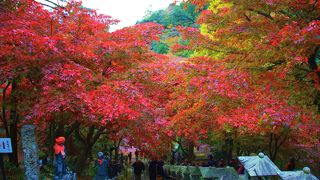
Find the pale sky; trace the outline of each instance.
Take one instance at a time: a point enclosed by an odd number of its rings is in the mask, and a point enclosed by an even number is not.
[[[151,10],[153,11],[165,8],[169,6],[169,4],[173,2],[173,0],[83,0],[83,3],[85,7],[96,9],[99,13],[109,15],[116,19],[120,20],[121,22],[117,25],[111,27],[111,31],[122,28],[123,27],[130,26],[134,25],[137,21],[137,20],[141,20],[145,14],[146,10]]]
[[[142,19],[145,14],[148,10],[154,11],[168,7],[170,3],[174,3],[174,0],[82,0],[84,6],[89,8],[96,9],[100,14],[104,14],[109,15],[116,19],[120,20],[120,23],[111,27],[110,31],[112,31],[125,27],[134,25],[137,21]],[[35,0],[45,4],[51,4],[43,0]],[[53,2],[58,2],[62,3],[58,0],[50,0]]]

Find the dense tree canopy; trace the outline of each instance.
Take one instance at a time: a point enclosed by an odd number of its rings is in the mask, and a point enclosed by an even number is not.
[[[6,136],[12,138],[14,152],[10,157],[11,162],[18,166],[18,150],[19,130],[22,124],[36,124],[42,151],[51,152],[55,137],[62,135],[66,137],[71,159],[77,171],[81,172],[88,165],[93,153],[106,144],[111,143],[110,149],[118,150],[121,143],[138,148],[148,156],[161,158],[170,153],[173,142],[178,143],[182,149],[185,157],[192,159],[193,148],[202,143],[207,143],[213,146],[228,160],[237,155],[247,155],[253,152],[263,151],[276,161],[284,161],[291,156],[302,156],[299,160],[301,164],[314,165],[320,161],[320,87],[320,28],[319,13],[320,5],[319,1],[287,0],[248,1],[244,0],[192,0],[152,13],[137,25],[112,32],[107,31],[110,26],[118,22],[109,16],[99,14],[94,10],[84,8],[80,2],[70,1],[64,6],[57,6],[48,11],[41,4],[31,0],[2,1],[0,9],[0,78],[1,124],[4,128]],[[150,48],[159,53],[168,52],[187,54],[193,58],[185,59],[174,58],[154,53]],[[161,33],[166,28],[168,29],[162,37],[163,42],[159,43]]]
[[[81,155],[77,158],[78,170],[82,169],[85,165],[93,146],[102,134],[112,135],[123,128],[128,127],[129,121],[141,119],[144,115],[153,117],[152,108],[156,108],[152,102],[152,97],[148,98],[144,95],[144,86],[125,78],[121,78],[121,74],[123,74],[140,62],[151,62],[159,57],[148,50],[152,41],[158,39],[157,35],[162,32],[162,26],[154,23],[141,24],[116,31],[111,33],[107,31],[110,25],[117,22],[108,16],[100,15],[92,10],[84,9],[79,2],[71,1],[64,7],[57,7],[51,12],[44,10],[42,6],[34,1],[23,0],[6,2],[1,9],[1,69],[2,107],[1,120],[6,129],[13,126],[17,128],[19,123],[33,123],[38,124],[44,134],[44,142],[48,143],[45,147],[51,147],[55,136],[63,135],[70,139],[76,138],[80,143]],[[7,135],[15,139],[14,144],[17,145],[17,130],[7,130]]]
[[[240,143],[247,139],[252,140],[259,136],[264,140],[256,147],[255,151],[260,150],[267,151],[272,159],[276,158],[282,146],[290,147],[294,146],[319,147],[319,55],[319,3],[315,1],[248,1],[211,0],[213,1],[189,1],[197,6],[201,10],[205,5],[209,5],[208,9],[201,12],[198,21],[201,25],[200,30],[193,28],[177,28],[189,43],[184,46],[178,45],[174,46],[174,51],[192,49],[196,51],[193,56],[183,73],[187,72],[187,79],[186,84],[181,84],[173,101],[180,102],[174,108],[172,123],[181,127],[177,135],[182,135],[194,139],[201,138],[199,132],[207,133],[221,129],[226,142],[224,148],[230,156],[236,151],[237,155],[246,150],[246,145]],[[187,118],[192,124],[201,123],[193,126],[196,134],[190,128],[190,124],[184,125]],[[320,160],[315,156],[311,158],[316,162]]]

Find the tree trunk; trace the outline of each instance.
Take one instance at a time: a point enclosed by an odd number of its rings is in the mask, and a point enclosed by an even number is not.
[[[8,137],[9,139],[10,136],[8,124],[7,119],[6,113],[7,109],[5,108],[7,108],[6,101],[6,92],[9,87],[11,84],[9,81],[6,86],[3,90],[2,95],[2,111],[1,118],[3,125],[5,129],[6,137]]]
[[[225,142],[222,152],[223,150],[223,153],[226,159],[226,162],[229,162],[232,158],[233,152],[233,148],[234,144],[232,134],[228,133],[225,133],[224,143]]]
[[[289,132],[288,132],[285,134],[277,135],[273,133],[272,132],[269,136],[269,144],[268,149],[270,157],[271,160],[274,161],[276,160],[277,156],[278,153],[283,144],[286,142],[289,136]]]
[[[114,146],[114,150],[115,154],[114,159],[116,161],[118,161],[119,157],[119,148],[116,146]]]
[[[53,122],[50,122],[49,129],[49,135],[48,140],[49,138],[48,147],[49,147],[48,150],[48,154],[51,155],[53,154],[53,147],[55,143],[55,135],[56,137],[55,132],[55,128],[56,124],[55,126],[55,121],[51,121]]]
[[[87,161],[89,156],[90,156],[92,152],[92,148],[93,146],[89,144],[85,145],[85,146],[80,154],[80,155],[77,160],[76,163],[76,173],[80,175],[81,174],[83,173],[86,168],[87,170],[88,165]]]
[[[60,114],[59,117],[56,131],[55,132],[55,136],[56,136],[55,138],[59,136],[65,136],[65,131],[64,127],[65,123],[64,125],[63,115]]]
[[[227,150],[227,154],[226,161],[229,162],[230,162],[233,156],[233,141],[232,137],[229,137],[227,140],[227,148],[228,146]]]
[[[11,102],[10,121],[10,136],[12,144],[12,148],[13,152],[9,157],[9,161],[15,165],[17,167],[19,166],[18,159],[18,127],[17,127],[19,116],[18,118],[17,107],[17,103],[18,105],[17,98],[17,82],[18,81],[14,80],[12,82],[12,89],[11,91],[12,95]]]
[[[193,161],[195,159],[194,150],[194,143],[190,142],[187,144],[187,155],[186,153],[187,157],[186,155],[187,159],[189,159],[191,161]]]
[[[79,174],[81,174],[86,167],[88,166],[87,161],[88,157],[90,157],[92,153],[92,149],[95,144],[99,138],[105,128],[105,127],[98,129],[98,130],[95,134],[95,130],[96,130],[94,126],[89,127],[88,132],[84,137],[80,132],[80,126],[79,124],[74,128],[75,136],[79,141],[81,145],[81,148],[79,148],[81,152],[79,157],[77,158],[76,163],[76,172]]]
[[[11,154],[11,158],[9,155],[10,159],[9,157],[11,163],[12,163],[17,167],[19,166],[18,157],[18,131],[17,124],[16,122],[10,125],[10,136],[12,144],[12,148],[13,152]]]
[[[120,141],[114,141],[114,145],[115,157],[116,162],[119,158],[119,148],[123,137],[122,137],[118,140]]]

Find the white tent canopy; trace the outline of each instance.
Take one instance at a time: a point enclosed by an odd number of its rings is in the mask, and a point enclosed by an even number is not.
[[[281,179],[286,180],[319,180],[318,178],[311,174],[310,168],[306,167],[301,171],[283,171],[279,174],[281,178]]]
[[[258,153],[260,154],[257,156],[239,156],[238,158],[240,162],[244,167],[247,172],[251,177],[258,176],[278,176],[279,172],[280,174],[280,169],[266,156],[262,153]]]

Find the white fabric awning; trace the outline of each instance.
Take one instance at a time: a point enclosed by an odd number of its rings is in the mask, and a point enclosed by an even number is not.
[[[310,169],[307,167],[306,167],[301,171],[302,170],[298,171],[283,171],[279,174],[281,178],[281,179],[286,180],[319,180],[318,178],[311,174]]]
[[[278,176],[279,172],[280,174],[280,169],[266,156],[262,153],[258,153],[260,154],[257,156],[239,156],[238,158],[240,162],[244,167],[247,172],[248,172],[249,176]]]

